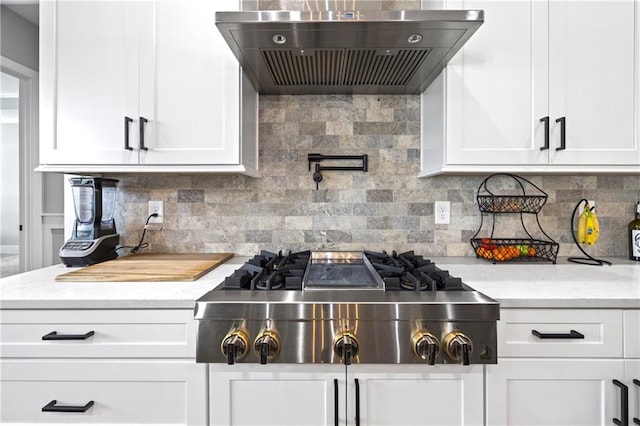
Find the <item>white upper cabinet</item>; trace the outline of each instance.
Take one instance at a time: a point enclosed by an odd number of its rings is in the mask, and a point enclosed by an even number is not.
[[[444,73],[423,95],[422,177],[443,172],[527,171],[544,172],[581,171],[602,172],[611,171],[640,172],[640,141],[637,128],[640,77],[638,71],[639,48],[637,26],[640,21],[640,3],[634,0],[598,1],[554,1],[521,0],[515,1],[454,0],[446,2],[449,9],[483,9],[486,21],[451,62]]]
[[[77,172],[173,171],[234,172],[257,175],[257,95],[250,86],[242,83],[239,65],[214,25],[215,10],[240,10],[239,1],[169,0],[152,2],[44,2],[41,6],[40,47],[41,53],[41,170]]]
[[[634,132],[634,120],[640,111],[634,108],[638,68],[634,67],[634,31],[637,31],[635,17],[640,4],[634,0],[623,1],[617,0],[604,2],[584,1],[553,1],[549,3],[549,114],[551,121],[549,160],[550,164],[615,164],[640,166],[640,152]],[[566,138],[564,150],[556,151],[560,147],[562,126],[555,121],[566,116]]]
[[[41,5],[40,42],[40,103],[41,107],[40,122],[40,164],[137,164],[137,150],[124,150],[124,117],[137,117],[137,86],[138,67],[136,51],[135,30],[138,8],[131,2],[45,2]]]

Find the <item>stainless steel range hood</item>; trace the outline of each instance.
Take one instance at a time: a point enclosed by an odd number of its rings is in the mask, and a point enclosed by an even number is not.
[[[417,94],[423,92],[483,22],[484,12],[477,10],[422,10],[400,11],[365,10],[350,12],[322,11],[313,12],[281,11],[216,12],[217,26],[257,91],[262,94]]]

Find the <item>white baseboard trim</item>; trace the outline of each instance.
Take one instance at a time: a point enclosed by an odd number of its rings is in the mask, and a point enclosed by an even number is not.
[[[0,245],[0,254],[7,255],[18,255],[19,253],[19,245]]]

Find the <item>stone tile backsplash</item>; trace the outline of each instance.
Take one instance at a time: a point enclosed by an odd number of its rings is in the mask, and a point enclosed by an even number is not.
[[[263,249],[415,250],[429,256],[474,256],[469,241],[482,222],[475,198],[478,187],[486,176],[440,176],[422,179],[416,178],[420,165],[420,97],[415,95],[396,96],[352,95],[317,96],[261,96],[259,115],[259,159],[261,178],[257,179],[239,175],[180,175],[134,174],[120,175],[117,225],[126,245],[134,246],[138,241],[147,216],[149,200],[163,200],[165,216],[163,230],[146,232],[150,252],[233,252],[239,255],[252,255]],[[569,222],[574,205],[582,198],[595,200],[601,224],[601,240],[587,251],[596,256],[627,256],[626,224],[632,219],[635,204],[640,198],[640,176],[605,175],[563,176],[526,176],[550,196],[539,217],[542,229],[560,244],[560,256],[579,255],[570,237]],[[369,172],[327,171],[317,191],[307,161],[308,153],[331,155],[369,155]],[[519,215],[498,217],[495,237],[524,237]],[[260,0],[259,9],[304,10],[324,3],[295,0]],[[358,0],[361,8],[400,9],[419,9],[420,1]],[[434,204],[435,200],[449,200],[451,204],[451,224],[434,225]],[[529,215],[523,219],[528,230],[537,230],[536,218]],[[488,235],[486,217],[481,235]]]
[[[162,231],[147,231],[150,252],[231,252],[248,256],[260,250],[292,249],[389,250],[415,250],[430,256],[474,255],[469,241],[481,224],[476,200],[477,188],[486,176],[438,176],[418,180],[420,140],[419,96],[317,95],[313,96],[263,96],[260,100],[260,179],[237,175],[188,175],[126,174],[115,176],[120,180],[117,224],[126,245],[137,244],[147,213],[148,200],[164,201],[165,221]],[[576,203],[582,198],[595,199],[601,223],[601,241],[587,251],[598,256],[627,256],[626,224],[632,219],[635,204],[640,198],[640,176],[603,175],[565,176],[526,176],[548,194],[549,198],[539,217],[542,229],[560,244],[560,257],[579,254],[571,241],[569,219]],[[369,171],[326,171],[316,191],[306,154],[313,152],[329,155],[369,155]],[[499,216],[494,237],[524,237],[519,216]],[[451,225],[434,225],[434,204],[435,200],[449,200],[451,204]],[[524,217],[527,229],[536,231],[535,217]],[[488,234],[487,217],[481,235]]]

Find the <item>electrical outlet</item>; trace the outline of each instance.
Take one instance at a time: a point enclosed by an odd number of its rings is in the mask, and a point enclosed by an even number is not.
[[[158,216],[150,218],[148,224],[156,223],[163,223],[164,214],[163,213],[163,201],[148,201],[149,216],[150,215],[157,212]]]
[[[435,224],[450,224],[450,201],[435,201]]]
[[[579,207],[578,210],[578,215],[582,214],[582,213],[584,210],[585,203],[583,202],[582,202]],[[590,208],[594,208],[595,206],[595,201],[593,200],[588,200],[588,201]],[[594,209],[593,211],[595,211]]]

